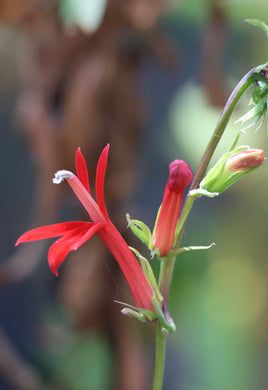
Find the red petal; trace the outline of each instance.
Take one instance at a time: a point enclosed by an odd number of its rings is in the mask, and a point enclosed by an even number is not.
[[[84,224],[84,222],[76,221],[70,221],[72,222],[67,222],[50,225],[30,230],[25,233],[19,237],[15,245],[17,246],[18,245],[23,242],[27,242],[32,241],[56,237],[66,234],[69,231],[77,228]]]
[[[92,235],[103,226],[102,224],[88,223],[84,223],[79,227],[70,231],[62,237],[55,241],[50,248],[48,254],[48,262],[51,269],[54,274],[58,275],[57,270],[59,266],[64,260],[70,251],[78,249],[84,242],[91,238]]]
[[[90,194],[90,188],[89,181],[88,172],[85,160],[80,148],[78,148],[76,153],[75,160],[77,175],[79,179]]]
[[[96,181],[95,185],[96,191],[97,202],[100,208],[100,209],[106,218],[108,218],[108,213],[105,205],[104,198],[104,181],[106,170],[108,156],[109,150],[110,145],[108,143],[107,145],[102,152],[102,153],[98,161],[96,173]]]

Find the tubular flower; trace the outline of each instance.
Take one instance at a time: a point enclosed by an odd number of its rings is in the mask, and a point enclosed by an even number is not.
[[[174,160],[169,167],[169,179],[166,186],[162,203],[156,223],[153,236],[153,249],[158,249],[159,251],[160,257],[166,256],[172,248],[174,243],[175,232],[185,188],[190,184],[193,175],[187,163],[182,160]]]
[[[98,161],[96,175],[96,181],[95,185],[97,202],[92,198],[90,190],[87,167],[83,156],[79,148],[76,153],[76,168],[77,176],[71,172],[63,170],[56,173],[53,182],[57,184],[66,179],[73,191],[87,211],[92,221],[92,222],[73,221],[46,226],[34,229],[25,233],[17,239],[16,246],[21,243],[55,237],[60,237],[51,246],[48,253],[48,259],[49,265],[53,273],[58,275],[57,269],[64,260],[71,250],[76,250],[96,233],[97,233],[117,261],[127,281],[137,307],[154,311],[152,302],[154,291],[143,273],[140,265],[136,258],[119,232],[109,218],[104,199],[104,179],[106,170],[109,148],[109,143],[103,151]]]

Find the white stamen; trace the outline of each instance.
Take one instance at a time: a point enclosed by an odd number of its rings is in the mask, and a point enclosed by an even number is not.
[[[60,183],[65,179],[72,179],[74,175],[72,172],[65,170],[60,170],[55,173],[55,177],[52,180],[54,184],[58,184]]]

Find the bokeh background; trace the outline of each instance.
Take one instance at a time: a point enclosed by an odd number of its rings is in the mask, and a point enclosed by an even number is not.
[[[92,239],[64,262],[57,279],[49,270],[46,257],[49,241],[29,244],[14,248],[17,237],[29,228],[71,219],[87,218],[67,185],[55,186],[50,180],[58,169],[74,169],[74,151],[79,145],[86,156],[92,184],[98,156],[107,142],[112,143],[105,192],[111,217],[131,244],[139,245],[126,227],[125,212],[153,227],[168,174],[168,164],[175,158],[185,159],[195,171],[225,102],[235,85],[250,68],[267,61],[267,39],[263,32],[242,22],[247,18],[258,18],[268,22],[268,5],[265,1],[215,0],[183,0],[179,1],[151,0],[54,1],[50,0],[0,0],[0,123],[1,127],[0,248],[0,390],[7,390],[145,390],[149,389],[153,362],[154,326],[140,324],[120,314],[120,307],[114,300],[130,302],[128,290],[114,261],[98,239]],[[216,246],[208,251],[187,253],[178,258],[173,281],[169,309],[177,325],[177,332],[169,337],[163,390],[265,390],[268,382],[268,266],[267,259],[268,171],[265,163],[258,171],[236,184],[218,199],[198,199],[189,218],[183,239],[184,245],[205,245],[215,242]],[[236,109],[214,159],[226,151],[240,125],[233,122],[248,110],[249,93]],[[240,142],[268,150],[267,130],[264,126],[256,132],[250,128]]]

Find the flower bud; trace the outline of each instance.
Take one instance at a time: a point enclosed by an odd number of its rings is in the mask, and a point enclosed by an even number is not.
[[[185,188],[189,185],[192,179],[192,173],[187,163],[182,160],[174,160],[169,167],[169,179],[165,189],[163,200],[156,223],[153,236],[153,249],[158,249],[161,257],[165,256],[169,253],[173,246],[176,227]]]
[[[213,168],[211,168],[204,179],[200,182],[200,188],[204,189],[210,192],[214,192],[221,193],[231,186],[234,183],[244,176],[252,171],[262,164],[264,160],[264,151],[259,149],[251,149],[247,146],[239,146],[234,150],[223,155]]]
[[[226,166],[225,168],[229,170],[234,172],[237,171],[248,171],[253,169],[259,166],[264,160],[264,151],[259,149],[249,149],[241,152],[227,161]]]

